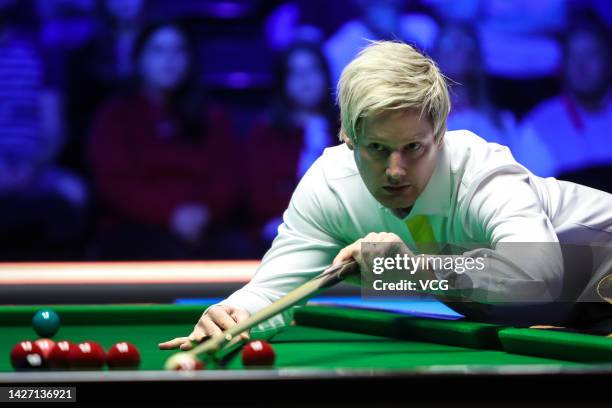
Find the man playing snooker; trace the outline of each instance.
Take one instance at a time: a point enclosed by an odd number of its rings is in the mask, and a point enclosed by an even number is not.
[[[374,43],[362,51],[343,71],[338,88],[342,145],[327,149],[303,177],[294,193],[277,236],[251,281],[226,299],[205,311],[190,334],[159,344],[162,349],[179,348],[183,350],[240,322],[333,265],[352,259],[358,262],[362,271],[370,267],[362,250],[370,243],[397,243],[405,254],[413,256],[419,243],[419,231],[426,231],[427,240],[443,245],[450,243],[476,243],[468,256],[487,256],[490,262],[485,270],[453,271],[424,268],[414,276],[447,280],[466,298],[452,304],[468,317],[514,321],[529,318],[566,325],[581,299],[592,300],[597,283],[606,273],[607,258],[591,268],[569,270],[564,266],[563,243],[612,242],[612,195],[576,184],[538,177],[516,162],[507,148],[489,143],[468,131],[446,131],[450,103],[446,82],[433,61],[404,43],[383,41]],[[265,323],[274,327],[291,323],[291,311],[287,310]],[[572,299],[572,313],[559,307],[547,308],[546,304],[554,304],[562,297]],[[612,321],[609,305],[597,305],[598,320]],[[509,307],[488,305],[482,299],[493,299]],[[513,243],[546,243],[521,246],[518,252]]]

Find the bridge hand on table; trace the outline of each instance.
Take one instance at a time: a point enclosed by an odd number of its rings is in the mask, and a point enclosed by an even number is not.
[[[184,351],[190,350],[194,343],[199,343],[206,339],[217,335],[243,321],[250,317],[250,314],[244,309],[227,305],[216,305],[208,309],[201,317],[195,326],[191,334],[186,337],[178,337],[168,341],[158,344],[159,348],[163,350],[175,349],[179,348]],[[240,335],[243,340],[248,340],[249,336],[248,332],[244,332]]]

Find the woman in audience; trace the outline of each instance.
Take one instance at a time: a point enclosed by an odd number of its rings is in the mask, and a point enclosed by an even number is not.
[[[262,249],[267,247],[275,235],[283,212],[288,205],[291,194],[299,180],[325,148],[336,143],[337,119],[332,96],[334,91],[325,57],[318,46],[308,43],[299,43],[291,46],[281,55],[277,63],[276,82],[276,98],[272,107],[252,128],[247,142],[248,166],[250,175],[248,184],[250,213],[252,226],[252,235]]]
[[[101,234],[92,256],[100,258],[129,259],[168,259],[202,257],[225,257],[222,240],[212,238],[216,230],[227,222],[235,201],[235,183],[231,176],[236,172],[236,152],[229,124],[221,108],[208,104],[195,78],[195,56],[190,38],[181,26],[173,23],[161,23],[148,27],[137,39],[134,46],[135,81],[133,93],[111,101],[97,115],[90,142],[90,156],[98,192],[105,206],[106,213],[100,224]]]

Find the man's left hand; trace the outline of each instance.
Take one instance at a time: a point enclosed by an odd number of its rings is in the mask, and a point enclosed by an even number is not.
[[[348,260],[354,259],[359,265],[362,278],[365,274],[372,277],[372,260],[377,257],[393,257],[398,254],[402,255],[414,256],[414,254],[407,246],[399,236],[393,233],[381,232],[383,233],[371,233],[349,245],[342,249],[335,258],[332,264],[332,268]],[[347,282],[360,284],[357,276],[354,278],[349,278]],[[364,253],[364,249],[368,252]]]

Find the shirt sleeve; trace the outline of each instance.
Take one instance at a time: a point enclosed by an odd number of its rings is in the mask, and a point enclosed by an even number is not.
[[[522,170],[509,166],[506,170],[485,174],[476,182],[468,193],[464,202],[465,216],[462,221],[465,228],[484,241],[480,248],[465,251],[462,256],[474,258],[483,257],[485,267],[467,269],[459,273],[455,270],[434,269],[434,274],[440,279],[448,279],[460,293],[464,294],[470,301],[492,304],[500,303],[531,304],[552,302],[560,296],[564,276],[563,258],[559,242],[551,222],[544,210],[536,193],[530,186],[529,175]]]
[[[249,283],[220,303],[242,308],[252,314],[281,298],[289,292],[319,274],[329,266],[343,245],[333,230],[334,211],[339,210],[338,199],[328,187],[319,162],[310,169],[299,183],[283,216],[283,222],[279,227],[277,236],[273,242],[271,249],[267,252],[253,278]],[[260,325],[259,330],[290,324],[293,312],[289,310]]]

